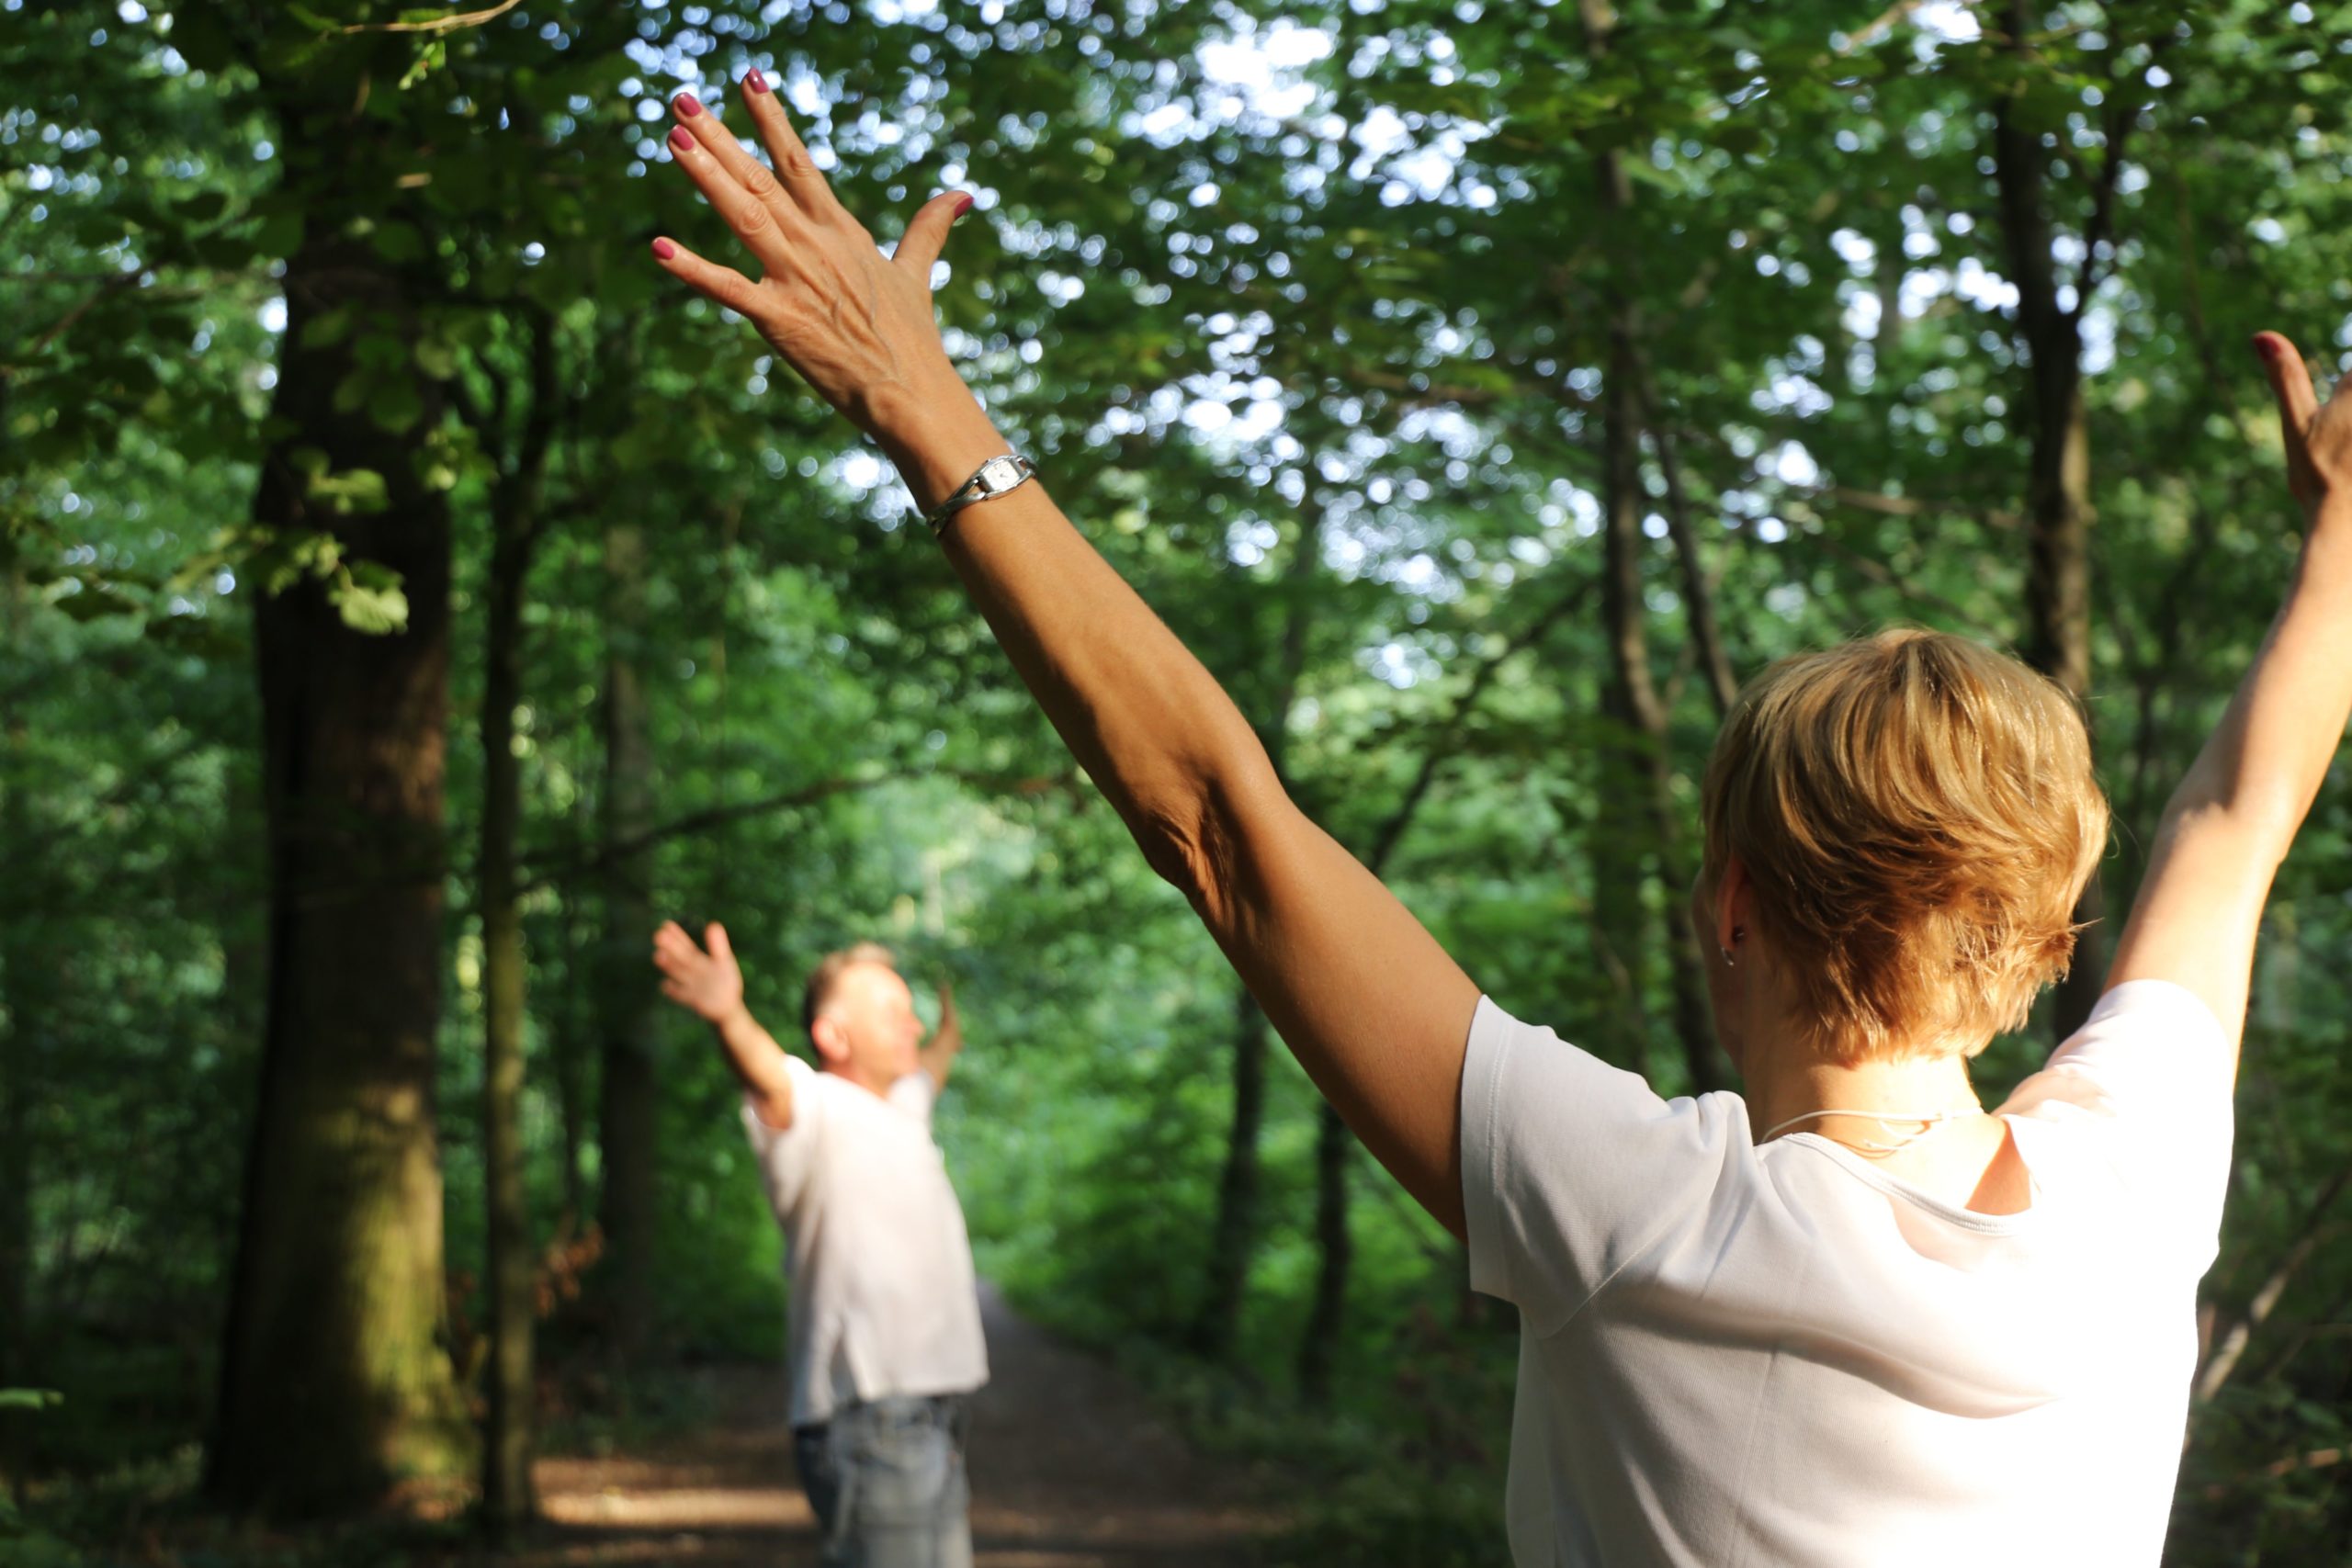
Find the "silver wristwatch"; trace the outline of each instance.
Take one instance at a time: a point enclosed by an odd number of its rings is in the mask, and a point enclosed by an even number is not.
[[[967,480],[923,519],[936,535],[958,512],[969,505],[1006,493],[1034,477],[1037,469],[1029,459],[1013,454],[990,458]]]

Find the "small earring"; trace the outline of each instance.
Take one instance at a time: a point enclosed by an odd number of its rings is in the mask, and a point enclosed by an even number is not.
[[[1719,947],[1719,953],[1724,963],[1728,966],[1736,966],[1735,955],[1729,947]]]

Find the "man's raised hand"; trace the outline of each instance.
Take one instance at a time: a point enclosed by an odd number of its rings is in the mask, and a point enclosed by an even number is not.
[[[947,394],[971,400],[944,348],[933,310],[930,276],[952,224],[973,202],[967,194],[943,192],[916,211],[892,256],[885,258],[868,231],[842,207],[759,72],[745,76],[741,96],[772,163],[748,153],[712,111],[686,94],[673,100],[678,119],[668,140],[674,160],[728,223],[762,274],[756,282],[731,267],[708,262],[667,236],[654,241],[653,251],[663,268],[717,302],[744,316],[822,397],[872,435],[895,420],[912,418]]]
[[[743,1011],[741,975],[723,927],[714,921],[706,930],[707,953],[674,919],[659,928],[653,937],[653,960],[663,976],[662,993],[715,1026],[723,1026]]]

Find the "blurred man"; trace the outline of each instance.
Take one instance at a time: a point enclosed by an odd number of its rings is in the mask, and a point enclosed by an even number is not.
[[[950,989],[943,983],[941,1025],[928,1045],[909,989],[887,948],[865,942],[825,956],[808,980],[800,1021],[820,1066],[815,1068],[785,1051],[744,1007],[741,976],[722,926],[710,924],[702,947],[673,921],[653,937],[664,993],[709,1023],[746,1093],[742,1115],[784,1238],[788,1279],[791,1412],[797,1470],[820,1524],[826,1568],[967,1568],[971,1560],[964,1456],[964,1397],[987,1381],[987,1366],[967,1229],[931,1130],[932,1107],[963,1043]]]

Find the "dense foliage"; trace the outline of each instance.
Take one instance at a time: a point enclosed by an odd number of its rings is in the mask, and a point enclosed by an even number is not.
[[[105,1469],[139,1461],[187,1481],[219,1416],[252,1155],[286,909],[371,897],[370,865],[287,893],[250,604],[277,592],[390,648],[429,630],[435,601],[394,555],[413,515],[447,514],[448,716],[425,995],[447,1290],[429,1351],[476,1416],[485,1401],[487,918],[512,899],[522,940],[521,1171],[544,1340],[564,1359],[608,1355],[631,1311],[616,1269],[661,1283],[637,1379],[679,1350],[769,1354],[777,1341],[775,1249],[716,1054],[677,1017],[646,1034],[655,1226],[638,1257],[590,1256],[608,1156],[597,1087],[652,984],[632,911],[729,924],[763,1015],[786,1021],[811,955],[868,934],[898,944],[918,981],[953,976],[972,1043],[942,1116],[984,1268],[1036,1314],[1135,1359],[1210,1432],[1335,1485],[1301,1538],[1333,1561],[1496,1562],[1512,1335],[1464,1291],[1460,1255],[1326,1119],[1199,931],[1038,720],[884,468],[732,320],[674,291],[642,256],[653,233],[718,237],[659,148],[667,96],[770,70],[849,206],[883,235],[942,185],[979,196],[948,244],[942,314],[971,382],[1071,513],[1234,693],[1316,816],[1383,873],[1491,993],[1677,1092],[1711,1080],[1679,970],[1694,785],[1725,685],[1785,652],[1894,621],[1970,632],[2061,669],[2071,626],[2118,830],[2104,883],[2120,909],[2161,804],[2262,634],[2297,543],[2247,333],[2277,327],[2329,367],[2352,363],[2352,8],[2335,0],[2050,4],[1148,0],[506,5],[405,11],[365,1],[0,5],[0,1382],[62,1391],[54,1408],[0,1407],[0,1462],[43,1529],[103,1535],[122,1518],[70,1504]],[[2352,800],[2330,789],[2280,878],[2256,975],[2230,1205],[2170,1556],[2183,1564],[2332,1561],[2348,1537],[2352,1273],[2335,1208],[2352,1168],[2346,981]],[[503,735],[521,814],[511,876],[486,885],[484,734]],[[2078,524],[2088,598],[2052,607],[2028,543]],[[1996,1091],[2049,1044],[2046,1027],[1985,1058]],[[641,765],[616,750],[616,706],[641,715]],[[521,691],[482,723],[502,658]]]

